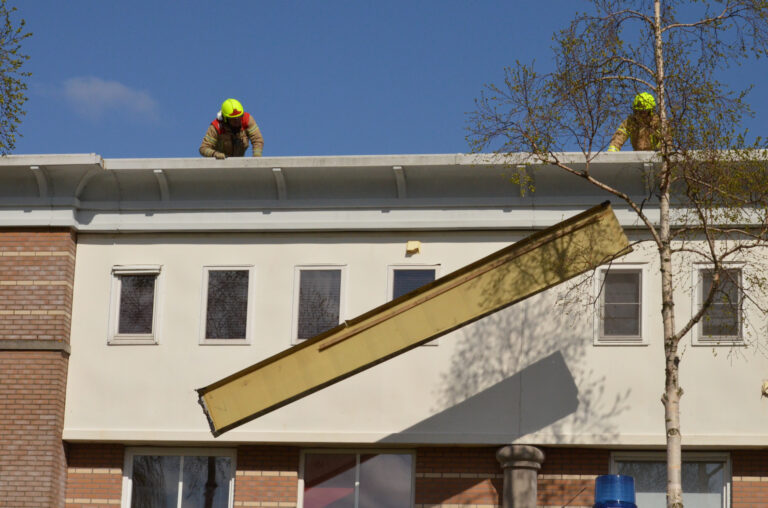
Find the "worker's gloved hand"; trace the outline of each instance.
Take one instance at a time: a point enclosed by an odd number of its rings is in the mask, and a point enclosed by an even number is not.
[[[224,153],[220,152],[216,151],[218,152],[214,152],[214,155],[216,159],[220,160],[224,160],[226,157],[226,155]]]
[[[619,149],[612,145],[608,147],[607,152],[618,152],[619,150]]]

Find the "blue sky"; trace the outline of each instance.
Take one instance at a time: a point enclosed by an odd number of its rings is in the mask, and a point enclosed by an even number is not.
[[[226,97],[238,98],[259,123],[265,139],[264,156],[435,153],[466,152],[466,116],[485,83],[501,81],[505,65],[534,59],[545,67],[549,63],[551,32],[564,26],[584,3],[574,0],[464,0],[333,0],[213,1],[11,0],[34,35],[25,41],[23,49],[31,58],[24,68],[34,74],[28,81],[28,103],[15,153],[97,153],[105,157],[195,157],[205,130]],[[731,72],[735,83],[756,85],[751,99],[758,116],[746,125],[756,131],[768,124],[768,63],[764,60]]]

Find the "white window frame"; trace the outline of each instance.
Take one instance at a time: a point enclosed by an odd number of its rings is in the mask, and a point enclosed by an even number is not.
[[[253,318],[255,311],[255,298],[254,291],[255,285],[254,281],[255,275],[255,270],[254,265],[207,265],[203,267],[201,294],[201,307],[199,333],[199,345],[250,345],[252,338]],[[209,276],[209,271],[248,271],[248,277],[247,302],[246,333],[245,338],[213,339],[206,338],[207,309],[208,286]]]
[[[293,299],[292,309],[291,344],[303,343],[306,339],[302,340],[298,339],[299,299],[301,272],[307,270],[341,270],[339,305],[339,324],[345,321],[347,317],[346,301],[347,287],[347,265],[341,264],[305,264],[294,266],[294,276]]]
[[[649,346],[647,325],[651,320],[649,315],[648,292],[647,288],[649,279],[647,263],[614,263],[597,269],[594,279],[594,290],[596,309],[593,322],[593,346]],[[603,280],[604,274],[609,271],[622,272],[640,272],[640,317],[639,336],[602,336],[602,304],[604,296]]]
[[[736,346],[746,346],[745,338],[747,331],[746,309],[744,298],[744,278],[745,264],[741,262],[729,262],[723,264],[723,269],[727,270],[736,269],[740,270],[740,288],[739,331],[738,336],[703,336],[703,317],[695,324],[692,336],[692,346],[704,346],[708,347],[721,346],[731,347]],[[691,274],[692,288],[691,292],[692,298],[691,310],[692,308],[691,318],[700,308],[700,303],[702,299],[703,284],[702,275],[703,271],[714,269],[714,265],[709,263],[695,263],[692,267],[692,276]]]
[[[306,461],[305,458],[306,454],[356,454],[356,486],[359,482],[359,474],[360,454],[380,454],[411,455],[412,459],[411,464],[411,493],[410,508],[415,506],[416,461],[416,454],[414,450],[392,449],[364,449],[325,448],[315,449],[310,448],[301,450],[299,467],[297,501],[296,508],[303,508],[304,498],[303,499],[304,489],[305,465]]]
[[[394,274],[395,270],[422,270],[433,269],[435,272],[435,281],[441,277],[441,264],[393,264],[388,266],[388,276],[386,302],[393,301],[394,281]],[[440,342],[440,337],[421,345],[425,347],[438,346]]]
[[[162,308],[160,300],[163,273],[161,265],[114,265],[111,270],[111,282],[107,345],[154,345],[159,344],[159,334],[158,325],[161,321],[160,316]],[[154,290],[153,307],[152,334],[118,334],[119,326],[121,284],[123,275],[156,275]]]
[[[134,455],[141,455],[195,457],[227,457],[231,459],[231,464],[228,500],[228,508],[232,508],[234,504],[234,492],[237,467],[236,461],[237,457],[236,448],[197,448],[177,447],[173,448],[159,447],[127,447],[125,451],[123,474],[121,508],[131,508],[133,461]],[[183,460],[180,465],[180,473],[179,484],[182,480],[183,466]],[[182,506],[179,498],[178,507]]]
[[[730,454],[722,452],[684,452],[682,454],[682,462],[724,462],[724,467],[723,508],[730,508],[731,504],[732,471]],[[665,463],[667,459],[665,451],[650,451],[646,452],[624,451],[611,452],[610,463],[610,470],[611,474],[618,474],[617,461],[639,462],[646,461],[661,462]]]

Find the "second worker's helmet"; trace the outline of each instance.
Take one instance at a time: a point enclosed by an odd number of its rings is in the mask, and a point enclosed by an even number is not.
[[[654,109],[656,105],[655,99],[651,93],[644,92],[635,96],[632,104],[633,110],[638,111],[649,111]]]
[[[243,107],[240,102],[235,99],[230,98],[225,100],[222,104],[221,109],[222,116],[225,118],[236,118],[241,117],[244,113]]]

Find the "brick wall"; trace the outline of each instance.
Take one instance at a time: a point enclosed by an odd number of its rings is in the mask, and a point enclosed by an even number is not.
[[[73,443],[68,446],[67,455],[67,481],[65,499],[67,508],[113,508],[120,505],[122,492],[122,472],[124,457],[124,449],[123,445],[103,444],[85,444]]]
[[[298,480],[300,449],[295,447],[242,446],[238,448],[234,506],[239,507],[295,507],[297,502]]]
[[[446,447],[416,448],[415,508],[449,507],[454,508],[498,508],[502,501],[503,476],[495,456],[497,447],[468,448]],[[301,448],[290,446],[253,446],[238,446],[234,507],[295,507],[297,502],[299,466]],[[546,458],[538,477],[538,504],[539,508],[570,507],[592,507],[595,476],[608,473],[610,452],[602,449],[560,448],[544,448]],[[105,508],[119,505],[122,493],[122,470],[125,451],[123,445],[103,444],[69,444],[66,497],[66,508]],[[733,478],[732,508],[768,508],[768,450],[753,451],[735,451],[731,453]]]
[[[599,449],[565,448],[542,448],[545,454],[545,459],[538,476],[538,506],[543,507],[592,507],[594,502],[594,483],[597,476],[610,473],[610,451]]]
[[[498,447],[469,448],[459,448],[419,448],[416,453],[415,508],[425,508],[435,506],[448,505],[454,508],[462,507],[483,508],[500,506],[503,489],[503,474],[495,455]]]
[[[0,505],[16,508],[37,507],[60,507],[64,505],[65,463],[62,435],[68,355],[75,248],[74,236],[69,230],[0,230]]]
[[[749,450],[735,451],[731,453],[732,475],[732,508],[768,508],[768,450]]]

